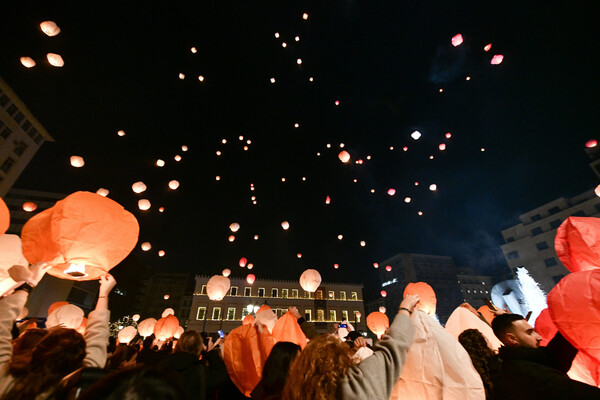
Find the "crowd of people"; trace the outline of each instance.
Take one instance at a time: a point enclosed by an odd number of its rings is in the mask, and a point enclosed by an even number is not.
[[[48,269],[45,263],[31,265],[21,285],[0,299],[0,400],[17,399],[165,399],[248,399],[234,384],[223,357],[224,341],[193,330],[186,331],[175,341],[159,342],[152,336],[134,344],[118,344],[110,335],[108,297],[116,283],[111,274],[100,278],[99,296],[95,309],[89,314],[87,327],[83,335],[73,329],[58,327],[47,329],[15,329],[15,322],[29,295]],[[372,345],[354,331],[343,337],[336,333],[318,334],[310,322],[304,320],[294,307],[290,309],[309,342],[304,346],[285,341],[278,342],[271,349],[262,368],[260,379],[250,394],[251,399],[265,400],[288,399],[389,399],[402,374],[411,346],[418,338],[414,320],[419,299],[418,295],[406,295],[386,334]],[[465,329],[458,338],[473,365],[464,365],[459,368],[473,368],[481,378],[481,399],[600,399],[600,389],[571,379],[566,375],[577,351],[559,332],[545,348],[540,346],[541,336],[519,315],[498,311],[491,325],[494,333],[503,345],[496,353],[478,329]],[[252,328],[261,333],[266,329],[257,322]],[[427,360],[423,360],[422,368],[427,369]],[[445,395],[436,398],[452,398]]]

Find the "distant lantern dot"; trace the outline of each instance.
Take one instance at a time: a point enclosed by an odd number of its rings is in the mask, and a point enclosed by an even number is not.
[[[216,178],[216,181],[218,181],[222,178],[220,176],[216,176],[215,180]]]
[[[354,179],[353,182],[356,183],[359,181],[356,179]]]
[[[300,41],[300,40],[299,36],[296,36],[295,39],[296,42]]]
[[[102,196],[106,197],[109,193],[109,191],[108,190],[103,188],[99,188],[96,193]]]
[[[370,191],[371,193],[375,193],[375,189],[371,189]]]
[[[274,34],[275,38],[279,38],[280,36],[280,34],[278,33],[276,33]]]
[[[453,135],[449,132],[445,134],[445,137],[448,139],[450,139],[452,136]]]
[[[258,240],[259,238],[259,236],[258,235],[254,235],[254,240]]]
[[[484,52],[485,50],[486,52],[490,50],[492,46],[492,44],[491,43],[487,44],[484,48]]]
[[[117,133],[119,137],[125,136],[125,131],[123,130],[119,130]]]
[[[446,144],[443,143],[438,146],[438,147],[440,151],[444,151],[446,148]]]
[[[251,199],[252,201],[256,200],[256,196],[252,196]]]
[[[465,81],[470,81],[471,79],[470,75],[469,77],[468,75],[465,79],[467,80]]]
[[[193,47],[189,50],[191,50],[191,52],[195,54],[196,52],[197,54],[197,49],[194,47]]]
[[[429,159],[434,159],[434,157],[435,156],[431,155],[430,154]]]
[[[387,265],[385,268],[387,272],[391,272],[392,268],[390,265]]]
[[[178,162],[182,160],[180,159],[182,159],[180,155],[176,155],[175,157],[174,155],[174,160]]]
[[[437,185],[436,184],[432,184],[429,186],[429,190],[434,191],[438,190],[437,189]]]
[[[440,88],[439,91],[441,94],[444,90]]]
[[[358,160],[354,163],[361,165],[363,164],[363,160],[361,159]]]
[[[377,269],[378,267],[379,269],[379,264],[377,263],[373,263],[373,267]]]
[[[228,242],[233,242],[235,240],[235,236],[234,235],[230,235],[228,239],[230,241]]]
[[[241,141],[243,141],[244,140],[244,136],[241,135],[237,138]]]
[[[158,256],[161,257],[163,257],[165,255],[165,251],[161,250],[158,252]]]
[[[411,137],[415,140],[417,140],[422,136],[420,132],[419,131],[415,131],[411,133]]]
[[[299,127],[299,123],[295,123],[294,126],[294,128],[298,128]]]
[[[315,153],[318,155],[316,156],[320,156],[321,155],[320,152]]]
[[[275,78],[270,78],[270,82],[273,83],[277,82],[276,81]]]
[[[179,79],[183,80],[185,77],[186,76],[182,73],[179,73]]]
[[[306,177],[302,177],[302,181],[306,181]]]
[[[281,44],[284,49],[285,47],[286,49],[287,45],[285,42],[281,42],[283,43]]]
[[[391,146],[388,148],[392,151],[395,149],[393,148],[395,147]]]
[[[216,151],[216,155],[219,156],[222,154],[221,151]]]
[[[371,156],[369,154],[366,158],[367,160],[371,160]]]
[[[302,18],[305,20],[309,19],[308,18],[308,14],[307,13],[303,13]]]
[[[387,194],[391,196],[394,196],[396,194],[396,190],[392,188],[390,188],[389,190],[388,188]]]
[[[298,259],[302,258],[302,254],[300,253],[298,253],[297,256],[297,258],[300,258]]]
[[[285,221],[281,223],[281,225],[284,230],[288,230],[290,226],[289,222]]]
[[[35,66],[36,64],[36,63],[32,58],[28,57],[21,57],[20,60],[23,66],[24,66],[27,68],[31,68]]]
[[[485,148],[481,148],[481,152],[484,152],[485,150]]]
[[[342,148],[346,147],[345,146],[345,144],[344,143],[340,143],[339,147]]]
[[[297,60],[297,64],[300,65],[302,64],[302,59],[298,58]]]
[[[338,264],[334,264],[334,268],[337,269],[339,269],[339,265]]]
[[[361,241],[360,244],[361,247],[365,247],[366,246],[366,242],[365,241]]]
[[[244,148],[244,151],[248,151],[249,147],[248,149],[248,146],[244,146],[243,150]]]
[[[282,178],[281,181],[284,182],[286,181],[286,178]]]
[[[165,208],[164,207],[160,207],[159,210],[159,212],[162,212],[160,213],[164,212]]]
[[[70,158],[70,162],[73,167],[80,168],[84,166],[85,164],[83,157],[77,156],[71,156]]]
[[[403,147],[403,151],[406,151],[404,152],[408,151],[408,147],[404,146],[406,147]]]
[[[418,211],[418,215],[421,216],[423,215],[423,212],[422,211]]]
[[[161,159],[159,159],[156,161],[156,165],[159,167],[163,167],[165,165],[165,161]]]
[[[311,76],[309,79],[310,82],[313,82],[314,80],[313,76],[312,78]]]
[[[339,106],[340,102],[337,100],[333,103],[337,106]]]
[[[203,77],[205,76],[199,75],[198,78],[199,81],[202,82],[203,82],[205,78]]]
[[[222,139],[221,143],[222,141],[222,144],[226,144],[227,142],[227,140],[226,139]]]
[[[184,152],[188,151],[188,147],[184,145],[184,146],[181,147],[182,151],[184,151]]]
[[[404,203],[409,203],[411,202],[411,198],[409,197],[405,197],[404,201],[406,202]]]
[[[343,238],[343,234],[342,236],[341,234],[337,236],[338,240],[342,240]]]
[[[417,181],[413,184],[416,186],[420,185],[419,184],[419,182]]]

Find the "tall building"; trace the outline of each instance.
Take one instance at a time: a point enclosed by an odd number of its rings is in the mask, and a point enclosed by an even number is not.
[[[519,216],[520,223],[501,232],[505,242],[501,247],[512,273],[516,276],[516,268],[525,267],[539,284],[544,291],[549,292],[559,280],[567,274],[568,270],[562,265],[555,252],[554,243],[557,229],[568,216],[600,217],[600,199],[591,189],[579,195],[569,198],[562,197],[552,201]]]
[[[259,307],[265,304],[269,306],[279,317],[286,313],[290,306],[295,306],[307,321],[313,322],[317,331],[323,333],[332,331],[332,323],[347,320],[354,325],[355,329],[365,331],[366,327],[362,293],[363,286],[358,284],[335,283],[323,282],[314,293],[305,292],[296,281],[268,280],[257,280],[251,285],[244,279],[230,277],[231,287],[222,301],[211,301],[206,294],[206,285],[210,277],[206,276],[196,276],[196,286],[189,317],[188,328],[200,331],[215,332],[221,329],[225,332],[229,332],[240,325],[244,317],[257,311]]]
[[[3,198],[10,212],[10,225],[7,233],[20,235],[24,224],[34,215],[53,206],[58,201],[66,197],[66,194],[50,192],[46,192],[15,188],[11,188]],[[23,204],[27,202],[32,202],[38,207],[32,212],[28,212],[23,209]]]
[[[457,279],[463,300],[476,308],[485,305],[484,299],[491,299],[491,294],[490,294],[493,284],[493,280],[491,276],[476,274],[474,270],[469,268],[461,268],[457,275]]]
[[[0,196],[4,197],[38,150],[45,141],[55,141],[1,77],[0,79]]]
[[[386,313],[391,318],[395,315],[402,299],[405,287],[408,283],[422,281],[430,285],[435,292],[437,300],[437,314],[440,322],[444,323],[455,308],[459,306],[463,301],[457,277],[457,270],[450,256],[442,256],[418,254],[401,253],[391,258],[379,263],[379,275],[381,283],[381,289],[387,293],[385,300]]]

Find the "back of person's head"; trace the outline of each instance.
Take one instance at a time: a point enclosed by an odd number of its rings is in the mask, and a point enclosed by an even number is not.
[[[148,399],[157,400],[177,400],[186,398],[181,388],[180,379],[175,372],[167,370],[160,370],[152,368],[137,367],[137,368],[126,369],[109,375],[92,385],[81,395],[80,400],[144,400]]]
[[[153,334],[143,339],[143,348],[151,350],[152,348],[153,343],[154,339],[154,335]]]
[[[494,352],[489,348],[486,339],[480,331],[476,329],[467,329],[459,335],[458,339],[469,355],[474,367],[481,377],[486,392],[488,395],[492,387],[491,377],[488,362],[494,356]]]
[[[332,334],[318,336],[310,341],[305,348],[292,363],[284,389],[282,398],[287,400],[322,399],[334,399],[337,388],[348,368],[353,365],[352,350]]]
[[[288,342],[278,342],[272,349],[267,359],[263,369],[262,378],[262,383],[265,390],[268,395],[273,395],[281,392],[286,382],[291,363],[296,359],[301,350],[300,346],[294,343]]]
[[[190,353],[196,356],[200,355],[204,347],[203,340],[201,336],[197,331],[193,330],[189,330],[182,333],[175,347],[174,352],[185,352]]]
[[[107,349],[107,353],[111,353],[112,354],[116,350],[117,344],[116,338],[112,336],[109,336]]]
[[[133,346],[123,344],[118,346],[112,356],[108,360],[107,365],[107,369],[111,370],[115,370],[120,368],[124,366],[124,363],[127,363],[134,359],[137,354],[137,349]]]
[[[495,335],[502,343],[506,345],[506,334],[512,330],[513,322],[520,320],[525,320],[522,316],[518,314],[509,314],[505,314],[497,315],[492,322],[492,328]]]
[[[33,328],[26,330],[13,340],[13,349],[11,359],[9,365],[9,373],[14,377],[18,377],[23,375],[29,366],[34,348],[41,339],[48,334],[48,330],[37,328]]]

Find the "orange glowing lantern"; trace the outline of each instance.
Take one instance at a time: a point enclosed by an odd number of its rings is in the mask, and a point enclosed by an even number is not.
[[[502,63],[504,56],[502,55],[494,55],[492,58],[490,63],[493,65],[497,65],[501,63]]]
[[[548,307],[540,312],[535,322],[535,331],[542,337],[542,341],[540,342],[540,346],[546,346],[554,337],[558,331],[558,330],[551,318],[550,311]]]
[[[138,194],[143,192],[146,191],[147,187],[146,186],[143,182],[139,181],[141,182],[137,182],[132,185],[132,189],[134,193],[138,193]]]
[[[45,21],[40,24],[41,31],[48,36],[52,37],[58,35],[61,31],[60,29],[54,21]]]
[[[163,167],[165,165],[165,161],[161,159],[159,159],[156,161],[156,165],[159,167]]]
[[[379,269],[379,264],[377,263],[373,263],[373,267],[377,269],[378,267]]]
[[[251,285],[255,282],[256,278],[254,274],[248,274],[246,278],[247,283]]]
[[[27,212],[32,212],[36,210],[37,208],[37,204],[33,202],[24,202],[22,206],[23,210]]]
[[[163,213],[165,209],[164,207],[160,207],[159,210],[159,212]]]
[[[380,306],[379,308],[379,312],[384,313],[385,315],[386,311],[386,307],[384,306]]]
[[[173,315],[169,315],[158,320],[154,326],[154,333],[155,337],[159,340],[165,340],[173,337],[177,330],[179,326],[179,322],[177,318]]]
[[[120,130],[117,132],[118,136],[122,137],[126,135],[124,134],[126,134],[124,130]]]
[[[158,256],[160,257],[164,257],[166,253],[165,252],[164,250],[159,250],[158,252]]]
[[[85,164],[83,157],[77,156],[71,156],[70,158],[70,162],[73,167],[79,168],[84,166]]]
[[[229,277],[231,273],[231,270],[229,269],[225,269],[222,271],[222,275],[225,277]]]
[[[325,204],[330,204],[331,200],[329,196],[327,196],[325,202]]]
[[[240,229],[240,224],[238,223],[232,223],[229,227],[231,231],[235,233],[236,232]]]
[[[404,201],[406,202],[404,203],[410,203],[412,199],[409,197],[405,197]]]
[[[386,297],[387,296],[387,292],[384,290],[382,290],[381,289],[380,294],[382,297]]]
[[[140,317],[140,315],[139,314],[135,314],[132,316],[132,320],[135,322],[139,321]]]
[[[376,311],[371,313],[366,317],[367,326],[379,339],[389,328],[389,319],[386,314]]]
[[[487,305],[486,305],[479,307],[477,310],[484,318],[490,325],[495,317],[495,314],[492,313]]]
[[[391,265],[387,265],[385,268],[387,272],[391,272],[392,271],[392,267]]]
[[[247,269],[249,270],[253,269],[253,265],[252,263],[248,263],[247,265]]]
[[[185,331],[183,327],[179,326],[177,330],[174,335],[174,339],[179,339],[181,335]]]
[[[597,140],[592,140],[594,139],[587,141],[585,145],[588,148],[593,148],[597,146],[598,144]]]
[[[453,135],[449,132],[445,134],[445,137],[448,139],[450,139],[452,136]]]
[[[361,241],[360,244],[361,247],[365,247],[366,246],[366,242],[365,241]]]
[[[429,186],[429,190],[431,191],[435,191],[437,190],[437,186],[436,184],[432,184]]]
[[[289,222],[285,221],[281,223],[281,225],[284,230],[288,230],[290,226]]]
[[[234,235],[230,235],[228,238],[228,241],[231,242],[235,241],[235,237]]]
[[[105,197],[109,194],[109,192],[108,190],[103,188],[99,188],[96,192],[98,194]]]
[[[415,131],[411,133],[411,137],[415,140],[418,140],[422,135],[419,131]]]
[[[223,299],[227,293],[230,287],[230,280],[226,277],[222,275],[213,275],[209,280],[206,285],[206,292],[210,300],[219,301]]]
[[[16,281],[12,278],[10,273],[8,272],[10,268],[16,265],[22,266],[24,270],[28,263],[24,256],[23,257],[21,240],[18,235],[9,234],[0,235],[0,295],[15,287]],[[20,280],[19,278],[15,276],[16,280]]]
[[[389,190],[388,188],[387,194],[390,196],[394,196],[396,194],[396,190],[392,188],[390,188]]]
[[[70,304],[66,301],[59,301],[51,304],[48,309],[48,315],[52,314],[55,310],[65,305],[66,305]]]
[[[404,291],[404,296],[411,295],[419,295],[420,300],[416,307],[417,308],[432,316],[435,315],[437,302],[436,296],[434,291],[431,286],[424,282],[418,282],[416,283],[409,283],[406,287]]]
[[[568,217],[560,226],[557,231],[555,239],[555,250],[560,260],[567,269],[572,272],[583,271],[600,268],[600,219],[588,217]]]
[[[22,230],[23,253],[30,263],[34,263],[51,260],[52,267],[48,273],[62,279],[93,280],[107,274],[109,270],[121,262],[133,249],[138,241],[139,227],[136,218],[119,204],[108,198],[89,192],[76,192],[59,201],[52,207],[32,217],[24,226]]]
[[[52,313],[48,315],[46,322],[46,327],[49,329],[56,326],[62,325],[62,327],[72,329],[77,329],[82,323],[84,317],[84,313],[82,309],[76,306],[71,304],[67,304],[59,307],[55,309]]]
[[[180,183],[176,180],[171,180],[168,184],[169,188],[172,190],[176,190],[180,185]]]
[[[154,327],[157,322],[157,320],[153,318],[147,318],[139,323],[137,328],[140,335],[141,336],[145,338],[153,334],[154,330]]]
[[[31,68],[35,66],[36,64],[36,63],[32,58],[28,57],[21,57],[20,60],[21,64],[27,68]]]
[[[174,160],[178,162],[181,161],[182,157],[179,155],[175,155],[174,158]]]
[[[255,319],[252,315],[248,314],[242,321],[242,325],[250,325],[254,324]]]
[[[308,14],[307,13],[303,13],[302,19],[303,18],[305,20],[309,19],[308,18]]]
[[[181,150],[185,152],[188,151],[188,146],[184,145],[181,147]]]
[[[6,205],[2,198],[0,198],[0,234],[4,234],[7,230],[10,225],[10,213],[7,206]]]
[[[163,297],[164,300],[166,300],[170,299],[170,295],[169,294],[165,294]]]
[[[181,73],[179,73],[179,79],[183,80],[184,78],[185,80],[185,74]]]
[[[149,251],[151,248],[151,244],[149,242],[145,242],[141,244],[141,249],[144,251]]]
[[[335,263],[337,264],[334,264],[334,269],[339,269],[339,264]]]
[[[119,341],[119,342],[125,344],[129,344],[137,334],[138,333],[136,327],[132,326],[128,326],[119,331],[117,337]]]
[[[442,143],[438,146],[438,147],[440,151],[444,151],[446,148],[446,144]]]
[[[55,67],[63,67],[64,65],[64,61],[60,55],[53,53],[48,53],[47,55],[47,59],[50,64]]]
[[[175,313],[173,309],[171,308],[166,308],[161,315],[163,318],[169,315],[175,315]],[[169,296],[167,298],[171,296],[167,295],[165,296]]]
[[[486,52],[490,50],[492,48],[492,44],[490,43],[485,46],[484,47],[484,51],[486,51]]]
[[[280,318],[276,322],[272,330],[272,334],[277,342],[285,341],[294,343],[298,345],[303,349],[306,345],[307,342],[306,337],[299,325],[296,318],[288,311]]]
[[[239,262],[239,266],[243,268],[245,267],[247,263],[247,259],[245,257],[241,257],[243,258],[240,258]]]
[[[458,34],[453,37],[452,37],[451,41],[453,46],[456,47],[462,44],[463,42],[463,38],[461,34]]]
[[[299,282],[302,288],[307,292],[315,292],[321,283],[321,277],[318,271],[314,269],[306,269],[300,277]]]
[[[338,158],[344,163],[348,163],[350,160],[350,154],[346,151],[344,150],[338,154]]]
[[[140,199],[138,202],[138,208],[143,211],[145,211],[151,208],[151,204],[149,200],[147,199]]]

